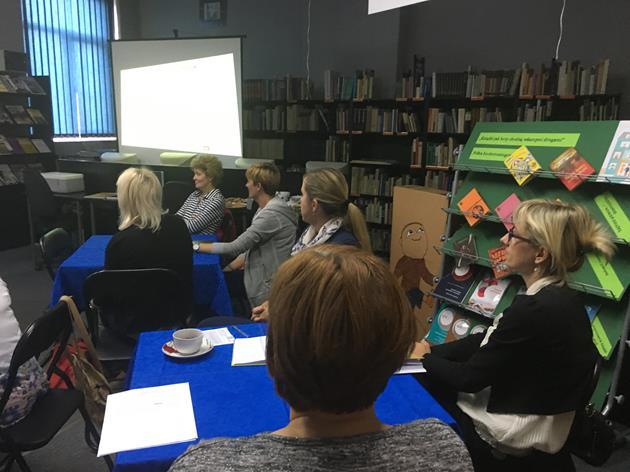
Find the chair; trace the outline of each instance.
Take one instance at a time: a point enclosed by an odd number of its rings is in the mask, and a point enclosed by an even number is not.
[[[44,264],[52,280],[54,280],[57,269],[61,263],[73,253],[74,247],[70,234],[62,228],[55,228],[42,236],[39,241],[39,245]]]
[[[84,286],[85,299],[89,302],[88,322],[99,358],[105,364],[125,362],[131,358],[135,344],[135,340],[140,332],[184,326],[191,312],[192,302],[192,290],[184,284],[179,276],[173,270],[157,269],[105,270],[91,274],[86,280]]]
[[[237,233],[235,221],[231,211],[227,208],[224,208],[224,213],[221,225],[216,233],[218,240],[222,242],[230,242],[237,238]]]
[[[175,214],[181,207],[187,198],[194,189],[190,183],[178,181],[169,181],[164,184],[162,204],[164,209],[168,210],[170,214]]]
[[[603,360],[600,355],[596,355],[592,372],[583,389],[582,397],[579,404],[568,436],[565,444],[559,452],[555,454],[549,454],[539,451],[535,451],[528,455],[523,457],[505,456],[503,460],[503,465],[505,469],[514,472],[536,470],[551,470],[561,472],[575,471],[575,466],[571,457],[571,453],[584,458],[582,449],[584,445],[580,444],[579,437],[580,427],[585,415],[586,406],[588,405],[599,380],[599,376]],[[590,444],[585,446],[590,447]]]
[[[31,218],[34,234],[37,239],[46,232],[59,225],[59,221],[61,213],[60,207],[55,199],[52,191],[40,172],[26,166],[23,173],[23,179],[30,208]]]
[[[90,434],[98,443],[99,435],[84,407],[83,395],[80,391],[72,389],[51,389],[37,400],[28,415],[14,425],[7,427],[0,427],[0,451],[9,454],[4,460],[6,471],[16,461],[22,471],[31,471],[21,453],[41,448],[47,444],[78,409],[86,423],[86,440]],[[48,371],[48,378],[51,375],[67,343],[72,327],[67,305],[60,303],[30,325],[17,343],[11,359],[4,393],[0,401],[0,413],[4,410],[14,387],[19,367],[32,358],[37,358],[43,352],[49,349],[58,341],[59,346],[54,355]],[[106,461],[111,468],[111,461],[106,457]]]

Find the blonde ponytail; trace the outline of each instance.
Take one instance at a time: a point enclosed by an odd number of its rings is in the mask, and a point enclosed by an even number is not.
[[[358,241],[360,246],[363,250],[371,253],[372,251],[368,228],[362,211],[355,205],[349,202],[344,223],[346,226],[353,234]]]

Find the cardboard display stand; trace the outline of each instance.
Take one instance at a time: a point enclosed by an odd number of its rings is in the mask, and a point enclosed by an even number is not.
[[[448,204],[448,197],[444,192],[417,186],[394,187],[392,230],[390,254],[390,268],[402,285],[412,305],[419,327],[419,333],[422,337],[429,331],[433,314],[436,308],[436,301],[430,294],[434,289],[441,267],[441,254],[437,251],[441,247],[446,225],[447,215],[443,210]]]

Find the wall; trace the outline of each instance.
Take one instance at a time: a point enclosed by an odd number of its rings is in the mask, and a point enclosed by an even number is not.
[[[409,68],[413,53],[426,57],[427,71],[463,71],[469,64],[481,68],[517,68],[524,61],[538,68],[542,62],[548,64],[555,53],[559,32],[559,22],[562,0],[531,0],[518,2],[502,0],[435,0],[401,9],[400,44],[399,49],[400,69]],[[586,65],[593,65],[603,58],[609,57],[611,62],[607,91],[622,93],[622,113],[624,117],[630,117],[630,62],[627,50],[627,41],[624,34],[630,21],[630,3],[626,0],[608,0],[604,2],[589,0],[567,0],[564,16],[564,30],[558,58],[570,60],[579,59]]]
[[[123,39],[172,37],[174,28],[178,30],[180,37],[246,35],[244,42],[243,67],[244,78],[272,78],[287,74],[306,77],[307,0],[227,0],[227,20],[225,25],[217,25],[199,20],[199,0],[133,0],[128,4],[128,0],[120,1],[121,15],[131,18],[136,15],[141,19],[135,28],[131,19],[122,29]],[[324,70],[331,68],[347,75],[354,74],[355,70],[368,68],[376,70],[377,86],[382,90],[378,95],[391,96],[395,85],[400,14],[398,10],[368,17],[366,0],[313,0],[311,6],[311,42],[310,61],[311,77],[320,88],[323,81]]]
[[[23,34],[23,27],[21,11],[21,0],[0,0],[0,49],[4,49],[12,51],[24,51]]]

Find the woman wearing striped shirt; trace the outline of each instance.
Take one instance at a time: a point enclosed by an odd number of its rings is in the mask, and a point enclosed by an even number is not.
[[[222,222],[224,212],[225,202],[223,195],[217,187],[220,183],[223,172],[221,162],[214,156],[203,154],[197,154],[190,163],[193,171],[193,179],[196,190],[188,197],[182,206],[176,213],[184,219],[190,234],[215,234]]]

